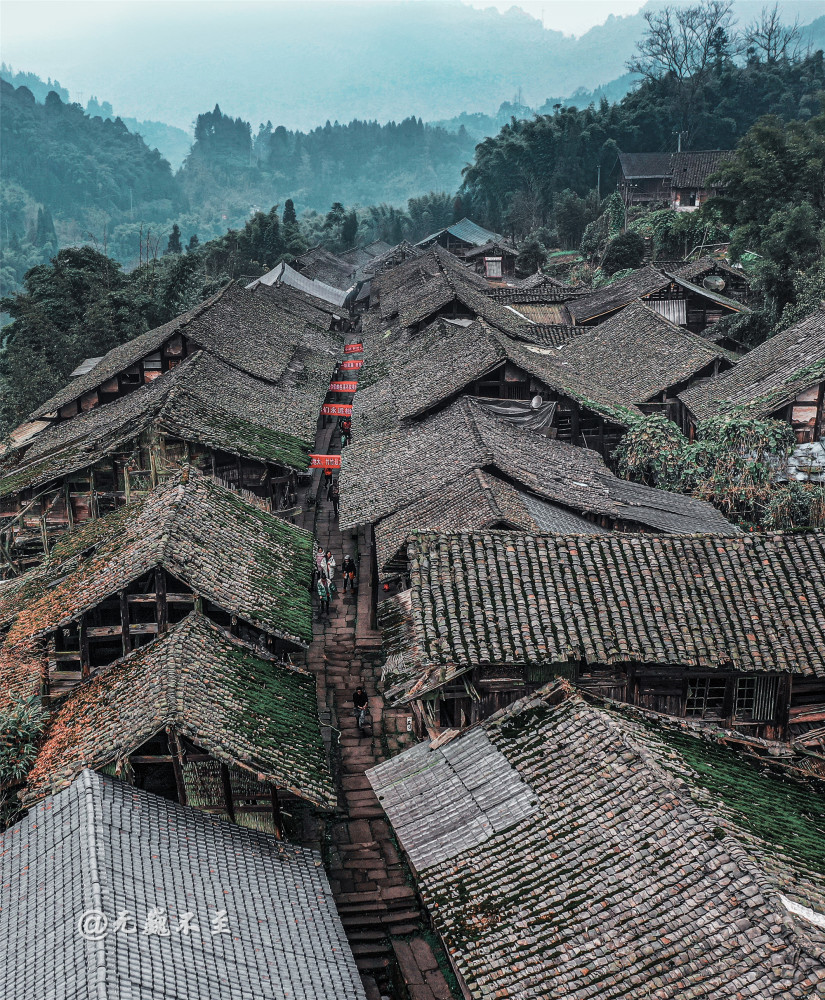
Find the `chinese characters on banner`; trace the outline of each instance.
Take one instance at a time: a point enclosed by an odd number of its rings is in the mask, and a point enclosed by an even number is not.
[[[337,469],[341,468],[341,455],[330,455],[310,454],[310,468]]]
[[[343,416],[350,417],[352,413],[352,404],[330,403],[322,404],[321,412],[323,415],[332,416]]]
[[[363,364],[363,359],[354,359],[352,360],[345,360],[341,362],[340,367],[343,370],[356,370],[360,368]]]
[[[344,354],[363,353],[363,344],[348,344],[344,346]]]
[[[335,382],[331,382],[329,392],[355,393],[358,383],[355,381],[339,381]]]

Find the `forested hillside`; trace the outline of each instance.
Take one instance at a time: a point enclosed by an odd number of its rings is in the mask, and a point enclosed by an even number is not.
[[[455,134],[413,118],[385,124],[356,120],[343,124],[330,122],[307,133],[291,131],[267,121],[254,135],[248,122],[223,114],[219,107],[197,118],[195,142],[179,176],[184,192],[194,201],[195,193],[204,209],[223,209],[233,220],[248,213],[250,205],[266,206],[290,196],[300,207],[320,211],[336,200],[350,205],[386,202],[403,205],[410,196],[429,190],[456,190],[464,166],[472,160],[475,143],[463,129]]]

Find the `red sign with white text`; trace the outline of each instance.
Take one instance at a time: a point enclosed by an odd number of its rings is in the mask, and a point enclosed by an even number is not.
[[[363,344],[355,343],[344,345],[344,354],[363,353]]]
[[[355,381],[341,381],[337,382],[331,382],[329,392],[355,393],[358,383]]]
[[[343,370],[355,370],[359,369],[364,364],[363,359],[354,359],[352,360],[346,360],[341,362],[340,367]]]
[[[310,468],[337,469],[341,469],[341,455],[330,455],[310,454]]]
[[[352,410],[352,404],[328,403],[322,405],[321,410],[322,415],[337,416],[351,416]]]

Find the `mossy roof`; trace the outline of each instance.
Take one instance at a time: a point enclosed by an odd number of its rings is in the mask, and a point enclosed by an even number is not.
[[[224,763],[244,769],[262,781],[271,782],[322,807],[335,808],[336,798],[329,773],[318,718],[314,677],[306,672],[258,658],[248,646],[233,638],[201,614],[193,611],[165,634],[137,650],[73,690],[54,713],[29,776],[25,797],[28,805],[69,785],[84,768],[100,769],[124,757],[169,726]]]
[[[679,397],[697,419],[706,419],[731,406],[742,407],[756,417],[768,416],[794,399],[800,393],[825,380],[825,306],[804,319],[772,337],[751,351],[731,370],[681,393]]]
[[[408,548],[411,585],[410,595],[384,602],[378,614],[387,614],[396,660],[388,696],[404,701],[434,689],[470,669],[488,664],[520,665],[580,662],[591,665],[641,663],[688,669],[787,672],[825,679],[825,535],[818,533],[723,536],[700,535],[678,536],[621,533],[582,535],[493,531],[412,533]]]
[[[472,997],[520,1000],[562,996],[570,1000],[598,997],[735,997],[745,1000],[803,1000],[820,995],[825,984],[825,808],[817,793],[760,771],[730,749],[711,747],[696,736],[678,736],[583,697],[558,681],[442,745],[423,743],[368,772],[368,777],[416,871],[419,891]]]
[[[31,595],[17,612],[6,642],[12,644],[47,632],[73,620],[157,565],[217,606],[272,635],[305,647],[312,639],[312,611],[308,588],[312,569],[313,535],[253,505],[208,478],[185,469],[136,501],[59,538],[44,569],[27,577]]]

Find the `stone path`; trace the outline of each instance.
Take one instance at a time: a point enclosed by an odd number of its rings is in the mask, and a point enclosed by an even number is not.
[[[345,554],[357,556],[355,541],[349,534],[342,536],[330,502],[320,495],[315,506],[304,505],[304,525],[314,530],[319,544],[332,551],[336,560],[338,593],[331,603],[330,615],[319,621],[316,599],[314,638],[307,655],[307,667],[315,674],[322,722],[338,735],[338,761],[339,809],[329,828],[331,842],[325,859],[336,903],[370,1000],[388,996],[396,1000],[452,1000],[453,996],[429,944],[421,935],[425,923],[408,870],[400,858],[383,811],[366,778],[366,770],[413,742],[407,734],[404,714],[386,710],[377,686],[381,667],[380,653],[355,648],[355,596],[342,593],[341,563]],[[359,734],[351,700],[359,685],[368,693],[373,725],[372,738]],[[321,453],[339,453],[337,441],[330,443],[330,428],[318,431],[317,450]],[[369,586],[369,573],[364,571],[360,586]],[[317,473],[311,489],[318,489]]]

